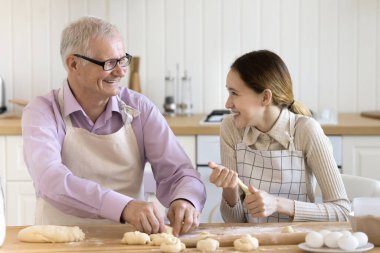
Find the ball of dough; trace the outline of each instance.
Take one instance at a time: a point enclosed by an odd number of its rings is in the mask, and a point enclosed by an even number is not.
[[[347,230],[344,230],[339,232],[343,233],[342,234],[342,236],[346,236],[351,235],[353,234],[351,232]]]
[[[312,248],[318,248],[323,246],[324,240],[324,239],[321,233],[314,231],[312,231],[308,233],[305,238],[306,245]]]
[[[284,233],[294,233],[295,232],[292,226],[286,226],[282,228],[281,232]]]
[[[219,241],[216,240],[211,238],[206,238],[208,239],[199,240],[197,243],[197,248],[198,250],[203,252],[204,251],[216,251],[219,246]]]
[[[234,248],[239,251],[248,251],[257,249],[259,246],[259,242],[257,239],[257,238],[250,236],[252,235],[247,234],[245,235],[243,235],[240,239],[236,239],[234,242]]]
[[[358,247],[359,243],[358,239],[355,236],[351,235],[342,235],[338,240],[338,245],[340,249],[348,251],[352,251],[356,249]]]
[[[359,242],[358,248],[359,247],[361,247],[367,244],[368,242],[368,237],[365,233],[361,232],[356,232],[352,234],[354,235],[353,236],[357,238]]]
[[[324,237],[331,232],[331,231],[323,229],[324,230],[320,230],[319,233],[322,234],[323,238]]]
[[[328,234],[327,234],[324,239],[324,243],[327,247],[332,248],[338,248],[338,240],[342,235],[342,233],[340,232],[332,232]]]
[[[150,238],[148,234],[139,232],[140,231],[135,231],[133,232],[126,232],[123,237],[121,241],[123,243],[130,245],[142,245],[146,244],[150,242]]]
[[[19,231],[18,236],[18,240],[25,242],[51,242],[56,243],[71,242],[75,242],[84,240],[85,236],[84,232],[80,228],[76,226],[72,227],[65,226],[45,225],[36,225],[34,226],[30,226],[23,229]]]
[[[175,238],[172,234],[164,233],[158,233],[156,234],[151,234],[150,236],[150,240],[151,240],[149,244],[152,245],[156,246],[160,246],[165,240],[165,239],[170,238]]]
[[[179,252],[185,249],[187,247],[182,243],[181,243],[180,239],[177,238],[173,236],[174,237],[171,237],[165,238],[163,242],[161,243],[160,248],[162,252],[175,253]]]

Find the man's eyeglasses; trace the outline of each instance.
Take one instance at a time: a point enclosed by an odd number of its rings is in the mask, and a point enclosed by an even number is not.
[[[75,56],[84,59],[92,63],[102,66],[104,71],[108,71],[113,70],[116,66],[118,63],[120,67],[125,67],[129,65],[132,59],[132,56],[127,53],[126,53],[124,57],[117,59],[110,59],[106,61],[98,61],[94,59],[82,55],[76,54],[73,55]]]

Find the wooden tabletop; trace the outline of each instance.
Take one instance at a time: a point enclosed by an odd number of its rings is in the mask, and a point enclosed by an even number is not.
[[[380,135],[380,120],[364,117],[357,113],[342,113],[338,115],[338,121],[336,125],[321,125],[326,135]],[[205,118],[207,114],[195,114],[190,116],[177,116],[173,117],[167,116],[166,118],[169,125],[176,135],[219,135],[220,124],[206,124],[202,122]],[[19,116],[12,115],[8,116],[3,114],[0,117],[0,135],[21,135],[21,120]]]
[[[350,229],[349,223],[345,222],[304,222],[302,223],[294,223],[262,224],[255,226],[251,224],[201,224],[198,230],[180,237],[182,242],[188,241],[195,236],[199,236],[200,232],[208,232],[214,235],[216,239],[220,240],[222,246],[216,252],[237,252],[232,246],[231,238],[239,236],[240,233],[249,233],[255,236],[259,239],[260,243],[259,249],[253,252],[271,252],[276,253],[305,252],[298,248],[298,244],[304,241],[304,237],[306,233],[313,230],[317,231],[321,229],[340,230]],[[82,242],[60,243],[27,243],[18,241],[17,236],[18,232],[25,227],[7,227],[6,235],[6,239],[3,245],[0,249],[0,252],[18,253],[70,252],[161,252],[158,246],[136,245],[123,245],[120,241],[126,231],[134,231],[134,227],[127,225],[93,225],[91,226],[80,226],[86,235],[86,239]],[[282,232],[282,227],[290,225],[294,228],[295,233],[286,233]],[[199,252],[193,247],[187,247],[184,252]],[[380,247],[376,247],[369,252],[380,253]],[[273,238],[270,240],[266,239]]]

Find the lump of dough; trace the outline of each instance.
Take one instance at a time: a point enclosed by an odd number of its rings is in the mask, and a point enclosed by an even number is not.
[[[169,237],[165,238],[163,242],[161,243],[160,248],[162,252],[175,253],[179,252],[185,249],[186,248],[185,244],[181,243],[180,239],[177,238],[173,236],[171,237]]]
[[[140,231],[135,231],[133,232],[126,232],[123,237],[121,241],[123,243],[130,245],[142,245],[146,244],[150,242],[150,238],[148,234],[139,232]]]
[[[219,246],[219,241],[216,240],[211,238],[206,238],[208,239],[200,240],[197,243],[197,248],[198,250],[203,252],[206,251],[216,251],[216,250]]]
[[[158,233],[156,234],[151,234],[150,237],[151,242],[148,244],[155,246],[159,246],[166,240],[164,239],[171,238],[175,238],[172,234],[164,233]]]
[[[236,239],[234,242],[234,248],[239,251],[248,251],[257,249],[259,246],[259,242],[257,239],[257,238],[250,236],[252,235],[247,234],[245,235],[243,235],[240,239]]]
[[[346,251],[352,251],[356,249],[359,245],[359,241],[355,236],[351,235],[344,235],[339,238],[337,243],[338,243],[339,248]]]
[[[314,231],[308,232],[305,238],[306,245],[312,248],[319,248],[323,246],[324,242],[324,238],[322,234],[318,232]]]
[[[18,235],[18,239],[23,242],[51,242],[55,243],[72,242],[76,242],[84,240],[85,236],[83,232],[80,228],[76,226],[72,227],[65,226],[45,225],[36,225],[34,226],[30,226],[23,229],[19,231]]]
[[[295,232],[292,226],[288,225],[290,226],[286,226],[282,228],[281,232],[284,233],[294,233]]]
[[[342,235],[342,233],[340,232],[332,232],[325,235],[324,239],[324,243],[327,247],[332,248],[338,248],[338,240]]]

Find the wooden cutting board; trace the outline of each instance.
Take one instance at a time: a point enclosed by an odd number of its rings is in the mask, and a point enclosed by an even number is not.
[[[201,232],[207,232],[211,234],[210,237],[219,240],[221,246],[232,246],[234,240],[245,234],[250,234],[258,238],[260,245],[286,245],[297,244],[303,242],[307,232],[314,230],[318,231],[322,229],[336,230],[351,229],[349,222],[305,222],[303,223],[288,223],[255,225],[249,224],[201,224],[199,228],[191,233],[180,236],[181,241],[186,244],[187,248],[195,247]],[[82,242],[62,243],[27,243],[18,241],[17,237],[18,231],[25,227],[8,227],[4,245],[0,248],[0,252],[20,252],[26,253],[63,252],[123,252],[127,251],[140,252],[160,252],[159,246],[135,245],[126,245],[119,243],[124,233],[128,231],[135,231],[134,227],[127,225],[94,225],[92,226],[80,226],[86,235],[86,239]],[[295,231],[294,233],[282,233],[283,226],[291,225]]]

